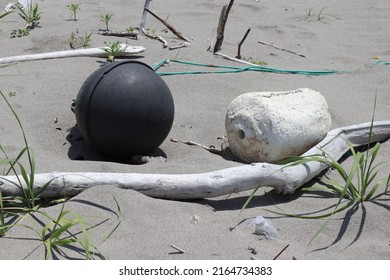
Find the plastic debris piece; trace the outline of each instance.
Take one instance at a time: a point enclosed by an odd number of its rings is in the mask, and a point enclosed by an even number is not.
[[[249,226],[255,226],[255,230],[254,234],[258,235],[262,235],[266,237],[266,239],[270,239],[277,240],[278,238],[278,234],[277,230],[273,225],[270,220],[266,219],[262,216],[258,216],[252,219],[251,219],[248,225]]]

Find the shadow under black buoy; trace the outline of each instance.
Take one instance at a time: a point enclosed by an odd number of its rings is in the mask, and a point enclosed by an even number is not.
[[[69,143],[70,143],[70,147],[68,151],[68,155],[69,159],[74,160],[99,161],[106,161],[135,165],[140,165],[148,163],[151,159],[155,158],[159,158],[166,161],[167,157],[166,153],[162,149],[158,148],[151,152],[144,155],[133,155],[128,158],[120,159],[111,159],[97,152],[87,143],[76,125],[70,129],[66,138]]]

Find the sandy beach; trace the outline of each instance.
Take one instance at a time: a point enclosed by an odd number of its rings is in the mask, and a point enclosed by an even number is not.
[[[321,93],[327,101],[332,120],[332,129],[371,121],[376,94],[375,121],[390,120],[390,66],[382,62],[390,62],[390,2],[386,0],[280,1],[235,0],[226,25],[224,41],[220,52],[231,57],[236,57],[238,45],[247,30],[251,30],[241,48],[242,60],[261,62],[268,67],[290,70],[334,70],[335,74],[322,76],[270,73],[252,71],[218,74],[194,74],[162,76],[173,96],[175,107],[174,121],[168,136],[147,164],[120,163],[109,161],[94,151],[80,136],[71,106],[85,80],[105,62],[106,58],[84,57],[43,60],[0,65],[0,89],[13,107],[23,124],[29,145],[36,154],[36,173],[61,172],[96,172],[162,174],[188,174],[208,172],[245,165],[232,155],[220,156],[198,147],[170,140],[190,141],[218,148],[224,145],[226,109],[233,99],[246,92],[279,91],[309,88]],[[252,190],[217,197],[183,201],[156,199],[132,190],[124,190],[114,186],[102,185],[87,189],[65,203],[65,209],[83,216],[91,228],[90,235],[96,247],[94,257],[116,260],[133,259],[274,259],[348,259],[383,260],[390,259],[390,200],[388,194],[334,215],[322,232],[311,243],[309,242],[326,220],[303,219],[281,216],[267,210],[296,214],[317,214],[337,203],[338,199],[333,193],[320,191],[305,192],[298,190],[293,194],[281,195],[266,186],[259,189],[245,210],[241,210]],[[71,14],[67,6],[72,1],[36,1],[42,14],[39,24],[27,36],[10,38],[11,31],[24,27],[24,22],[15,11],[0,20],[0,58],[21,55],[70,50],[69,39],[72,33],[79,37],[91,34],[90,47],[104,47],[106,42],[118,42],[145,47],[145,52],[133,57],[115,60],[133,59],[153,66],[166,59],[210,65],[245,67],[240,63],[229,60],[207,51],[217,27],[222,6],[228,4],[229,0],[152,0],[149,8],[172,25],[190,41],[190,46],[173,50],[163,47],[161,42],[141,35],[136,39],[98,35],[105,27],[100,15],[112,14],[108,29],[119,32],[139,25],[145,1],[80,1],[77,21],[70,20]],[[0,241],[0,259],[45,259],[45,248],[36,233],[23,226],[13,226]],[[6,103],[0,99],[0,144],[11,157],[16,157],[24,146],[22,133]],[[254,234],[254,228],[243,222],[231,231],[240,221],[261,215],[271,220],[278,232],[277,241]],[[164,38],[170,47],[184,43],[158,21],[148,14],[145,28]],[[170,62],[156,72],[214,71],[216,69]],[[53,252],[54,259],[85,259],[83,251],[76,245]],[[46,218],[38,213],[19,222],[41,231]],[[381,144],[376,163],[389,161],[390,141]],[[61,209],[61,204],[43,209],[49,216],[56,217]],[[313,187],[324,185],[328,180],[323,175],[308,184]],[[389,174],[389,165],[383,164],[377,176],[378,180]],[[342,165],[348,171],[352,164],[351,155],[342,159]],[[333,169],[325,173],[330,179],[342,181]],[[0,10],[10,1],[0,0]],[[257,41],[273,44],[277,49]],[[121,220],[119,226],[105,239]]]

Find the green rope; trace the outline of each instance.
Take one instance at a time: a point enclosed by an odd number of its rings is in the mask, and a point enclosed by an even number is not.
[[[205,67],[211,68],[222,69],[226,70],[207,71],[209,70],[197,71],[170,72],[155,72],[161,76],[174,75],[197,74],[214,74],[235,73],[249,71],[267,72],[271,73],[292,74],[311,75],[316,76],[329,75],[336,74],[336,71],[332,70],[286,70],[282,69],[259,66],[236,67],[234,66],[220,66],[216,65],[204,64],[193,62],[174,60],[165,59],[153,66],[153,69],[156,71],[167,62],[173,62],[186,65]]]
[[[385,61],[380,60],[375,63],[373,64],[376,65],[390,65],[390,62],[387,62]]]

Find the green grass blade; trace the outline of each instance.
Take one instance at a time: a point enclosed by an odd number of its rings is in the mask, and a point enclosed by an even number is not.
[[[61,235],[69,230],[69,229],[77,224],[77,222],[72,220],[66,219],[62,219],[55,225],[57,226],[55,230],[53,230],[50,234],[50,239],[54,240],[58,240],[61,236]]]
[[[313,161],[320,161],[318,162],[324,161],[324,155],[322,154],[312,154],[314,155],[304,156],[294,156],[290,157],[285,160],[278,162],[278,165],[283,165],[294,166],[307,163]]]
[[[334,214],[330,214],[326,220],[317,231],[311,238],[308,243],[310,246],[312,243],[320,234],[326,227],[330,221],[330,217]]]
[[[303,187],[298,190],[305,193],[306,192],[318,192],[325,191],[323,192],[329,191],[329,187],[327,186],[318,186],[314,185],[316,186]]]
[[[65,216],[70,212],[64,210],[65,204],[62,204],[60,212],[56,220],[54,221],[53,219],[54,224],[53,231],[55,231],[57,227],[61,225],[60,223],[64,216]],[[51,219],[49,216],[47,217]]]
[[[280,212],[268,209],[264,209],[264,211],[265,211],[275,214],[288,217],[303,219],[321,219],[331,217],[331,216],[344,210],[351,206],[353,203],[353,201],[348,201],[345,205],[341,206],[343,207],[337,208],[341,205],[340,200],[335,206],[334,210],[331,211],[324,214],[318,215],[295,214],[292,214],[284,212]]]
[[[373,126],[375,118],[375,114],[377,101],[377,92],[375,92],[374,100],[373,111],[372,117],[371,120],[370,128],[368,136],[368,144],[367,142],[368,148],[369,148],[371,141],[372,136]],[[369,149],[368,150],[367,148],[366,155],[367,160],[369,157]],[[367,165],[366,167],[368,168]],[[365,171],[364,173],[366,173]]]
[[[52,255],[52,250],[51,241],[50,239],[44,242],[46,252],[45,256],[45,260],[49,260],[50,259]]]
[[[35,178],[35,154],[33,150],[34,149],[28,148],[28,154],[30,166],[30,185],[29,183],[30,191],[33,193],[34,182]]]
[[[333,188],[339,195],[340,198],[342,196],[348,199],[352,199],[352,194],[348,191],[348,187],[347,189],[339,184],[338,182],[333,180],[329,180],[330,185],[331,183],[331,188]]]
[[[12,168],[12,170],[15,174],[16,175],[25,196],[26,196],[30,199],[35,199],[35,197],[32,191],[33,186],[34,182],[35,166],[35,159],[34,155],[32,151],[29,147],[26,135],[22,124],[20,119],[10,103],[3,93],[0,90],[0,94],[3,98],[11,111],[17,122],[20,128],[22,133],[25,146],[25,147],[19,154],[14,164],[11,164],[11,166],[10,171]],[[26,194],[22,185],[14,167],[14,165],[20,158],[24,153],[25,152],[27,152],[30,168],[30,177],[28,180],[26,175],[27,173],[24,168],[24,175],[22,175],[26,183],[29,190],[29,193]],[[34,205],[35,201],[29,201],[33,204],[30,206],[34,207]],[[17,5],[17,6],[20,10],[20,6]],[[21,163],[19,166],[22,167]]]
[[[354,185],[352,182],[353,179],[355,174],[358,172],[361,160],[363,156],[364,155],[360,153],[356,153],[354,156],[354,160],[350,171],[348,175],[347,179],[345,183],[345,193],[348,189],[350,192],[353,200],[358,200],[360,196],[360,194],[358,190]],[[344,197],[342,193],[341,198]]]
[[[33,185],[31,185],[31,177],[28,176],[24,166],[19,163],[18,163],[20,170],[22,176],[24,180],[27,187],[27,192],[25,192],[21,184],[21,188],[23,189],[24,197],[28,206],[28,207],[33,208],[35,205],[35,201],[36,199],[33,188]]]
[[[335,169],[343,179],[345,181],[347,181],[348,177],[348,175],[344,168],[338,162],[331,158],[328,159],[328,160],[330,168]]]
[[[327,218],[326,220],[317,231],[310,240],[308,244],[310,245],[325,228],[328,224],[330,222],[330,218],[335,214],[343,211],[347,209],[353,205],[354,203],[354,201],[350,201],[345,205],[343,207],[339,208],[337,207],[340,205],[341,199],[340,199],[334,210],[325,217]]]
[[[373,195],[377,190],[379,186],[380,186],[382,182],[379,182],[375,184],[368,194],[364,197],[363,196],[363,201],[367,201],[370,200]]]
[[[9,159],[2,159],[4,160],[0,160],[0,165],[7,165],[13,162]]]
[[[53,225],[53,227],[52,231],[55,231],[57,226],[59,225],[59,221],[63,218],[62,217],[68,213],[67,211],[64,211],[64,208],[65,204],[62,204],[61,209],[56,220],[55,220],[49,216],[46,212],[39,210],[35,211],[37,212],[44,216],[50,220],[52,221],[46,225],[44,228],[44,234],[42,231],[42,235],[43,239],[46,235],[46,231],[51,227],[49,226]]]
[[[20,170],[22,176],[27,186],[29,186],[30,180],[24,167],[22,164],[18,163]]]
[[[369,180],[366,181],[367,188],[369,186],[376,177],[378,173],[378,171],[375,171],[374,174],[371,175],[371,174],[366,174],[371,176],[367,179]],[[366,192],[362,192],[363,194]]]
[[[26,151],[26,148],[23,148],[19,153],[15,159],[13,160],[11,160],[6,154],[6,158],[10,160],[10,166],[7,172],[5,172],[5,175],[9,175],[9,174],[11,171],[14,172],[15,175],[19,175],[18,174],[15,169],[14,167],[16,164],[20,159]],[[5,155],[5,152],[4,153]]]
[[[49,222],[51,223],[47,223],[43,228],[41,232],[41,236],[40,234],[42,240],[46,240],[47,238],[48,233],[47,235],[47,233],[52,225],[54,225],[54,222]]]
[[[247,207],[254,196],[257,193],[258,189],[262,186],[260,185],[258,186],[253,190],[251,194],[246,201],[242,207],[240,213],[240,215],[242,211]]]
[[[5,234],[5,227],[4,229],[5,223],[5,214],[4,210],[3,199],[2,193],[0,190],[0,237],[4,236]]]
[[[80,225],[82,232],[83,240],[84,241],[79,243],[84,247],[85,253],[85,258],[87,259],[91,259],[90,254],[89,243],[89,239],[87,231],[84,220],[82,218],[79,214],[75,213],[72,214],[76,217],[78,224]]]
[[[30,150],[25,132],[22,124],[20,119],[4,94],[0,91],[0,93],[3,98],[10,109],[16,120],[21,130],[23,137],[24,142],[25,144],[25,148],[27,151],[29,161],[31,169],[31,172],[35,171],[35,162],[31,155]]]
[[[35,193],[36,197],[38,197],[49,187],[52,182],[53,181],[59,177],[55,177],[57,178],[54,178],[45,183],[45,184],[38,189]]]
[[[122,213],[121,208],[116,198],[115,197],[114,195],[113,197],[114,201],[115,201],[118,213],[117,215],[118,219],[118,222],[116,226],[115,226],[113,230],[111,230],[109,234],[105,237],[102,243],[103,243],[111,237],[111,236],[116,230],[120,225],[122,221]]]
[[[378,153],[381,146],[380,143],[376,143],[376,144],[369,155],[370,161],[366,170],[365,171],[365,180],[364,184],[367,188],[369,186],[371,182],[375,177],[377,172],[372,177],[371,173],[375,171],[376,167],[375,165],[373,168],[373,165]],[[368,161],[368,158],[367,159]]]
[[[54,244],[52,245],[55,246],[62,246],[62,247],[66,246],[70,244],[76,243],[79,241],[75,238],[65,238],[67,239],[56,240]]]
[[[14,11],[8,11],[6,12],[2,12],[4,13],[0,14],[0,19],[12,13]]]

